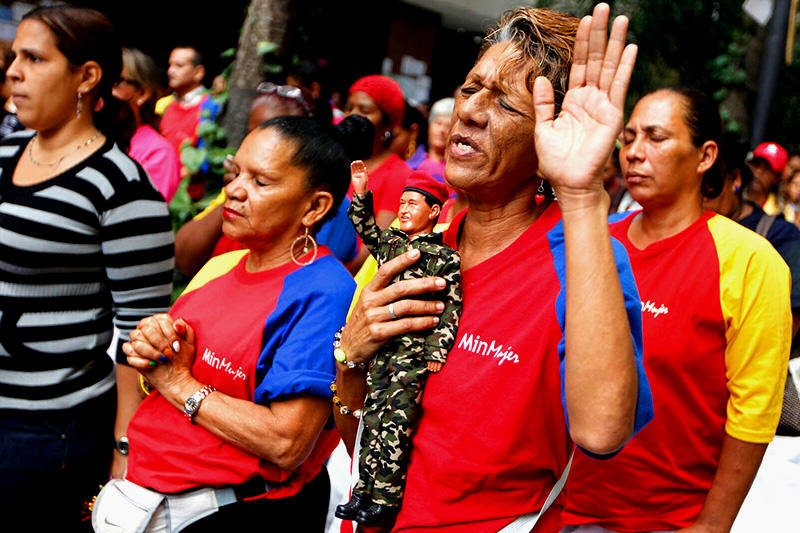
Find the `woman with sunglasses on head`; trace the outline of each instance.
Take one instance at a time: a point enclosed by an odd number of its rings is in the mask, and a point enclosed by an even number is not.
[[[113,87],[112,93],[114,97],[129,104],[136,120],[137,128],[130,142],[129,155],[143,166],[154,185],[167,202],[171,201],[180,183],[181,164],[177,152],[158,131],[159,118],[155,111],[155,102],[160,90],[160,73],[153,59],[137,49],[123,48],[123,65],[122,75]]]
[[[6,74],[19,117],[32,130],[7,136],[0,148],[0,426],[0,515],[8,531],[80,530],[83,505],[108,477],[115,436],[124,445],[125,423],[115,425],[115,407],[119,402],[118,421],[125,420],[125,411],[136,394],[136,373],[124,364],[117,365],[117,392],[114,365],[106,354],[114,326],[120,330],[120,342],[114,349],[119,363],[127,362],[120,347],[139,320],[168,305],[172,285],[173,239],[167,207],[142,168],[120,148],[135,126],[129,112],[125,121],[122,105],[110,93],[122,70],[121,47],[113,27],[104,15],[89,9],[65,7],[40,8],[26,14],[18,28],[12,48],[16,56]]]
[[[209,206],[179,229],[176,235],[176,266],[183,273],[190,276],[196,274],[205,262],[209,259],[230,251],[241,249],[242,244],[224,235],[222,229],[222,213],[225,194],[224,189]],[[258,126],[273,118],[281,116],[309,116],[309,109],[299,88],[291,86],[279,86],[265,81],[257,87],[258,95],[252,104],[248,124],[248,132],[255,130]],[[328,247],[341,262],[348,263],[356,257],[357,249],[356,233],[347,216],[349,200],[345,199],[332,217],[319,230],[317,236],[319,242]],[[231,163],[232,155],[225,161],[226,173],[224,180],[230,179],[232,170]]]
[[[643,207],[611,225],[611,234],[626,247],[641,298],[644,362],[651,383],[655,417],[617,456],[605,462],[577,455],[567,485],[566,532],[652,532],[656,531],[729,532],[778,424],[791,335],[790,276],[786,265],[768,241],[730,220],[704,208],[703,199],[717,197],[724,188],[724,170],[719,153],[721,122],[716,104],[695,90],[668,87],[648,94],[637,103],[621,135],[620,164],[632,197]]]
[[[330,482],[323,464],[339,440],[331,419],[331,382],[336,373],[331,340],[345,319],[355,285],[350,275],[325,246],[315,243],[315,232],[334,212],[350,184],[350,160],[370,154],[372,125],[362,117],[350,117],[334,128],[321,126],[308,117],[281,116],[262,124],[245,138],[233,161],[233,174],[226,187],[223,232],[248,248],[214,258],[205,265],[168,312],[142,320],[124,348],[131,363],[156,390],[144,400],[129,424],[130,456],[126,478],[107,485],[97,498],[92,523],[103,533],[126,523],[131,531],[161,531],[166,523],[175,531],[237,531],[260,522],[273,531],[323,531],[327,513]],[[146,511],[134,525],[128,520],[143,507]]]

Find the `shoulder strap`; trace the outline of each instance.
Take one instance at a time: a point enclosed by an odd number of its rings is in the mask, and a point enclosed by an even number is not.
[[[521,516],[499,531],[499,533],[529,533],[537,523],[539,519],[549,508],[561,492],[567,480],[568,476],[574,458],[575,450],[574,447],[568,462],[561,476],[552,488],[541,509],[537,512],[529,513]]]
[[[777,214],[769,215],[766,214],[761,217],[755,230],[758,234],[766,238],[767,235],[771,227],[777,218],[778,216]]]

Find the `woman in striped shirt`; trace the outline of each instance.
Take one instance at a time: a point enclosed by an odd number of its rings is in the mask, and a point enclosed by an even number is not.
[[[105,354],[116,325],[122,344],[140,319],[168,307],[173,267],[173,238],[166,206],[144,171],[116,144],[134,123],[122,121],[120,103],[110,95],[112,86],[121,73],[121,48],[112,25],[103,15],[92,10],[60,7],[34,10],[23,18],[12,46],[16,57],[7,74],[19,118],[30,130],[7,137],[0,146],[0,516],[24,530],[79,529],[82,504],[108,476],[113,447],[116,396],[114,364]],[[119,368],[120,384],[124,375],[137,375],[127,367]],[[120,411],[128,404],[121,396]],[[126,360],[118,346],[118,360]]]

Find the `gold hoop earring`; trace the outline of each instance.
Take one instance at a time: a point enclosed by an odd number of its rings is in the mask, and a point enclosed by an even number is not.
[[[306,227],[304,235],[295,239],[290,246],[290,255],[293,262],[300,266],[306,266],[312,263],[317,258],[318,247],[316,242],[312,235],[310,235],[308,227]],[[305,256],[311,247],[313,249],[313,253],[310,259],[306,262],[301,262],[295,256],[294,250],[297,242],[303,239],[303,250],[300,256],[301,257]]]

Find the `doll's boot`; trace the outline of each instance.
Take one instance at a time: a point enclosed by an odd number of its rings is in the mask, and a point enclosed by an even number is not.
[[[335,511],[335,516],[344,520],[356,520],[360,510],[365,509],[372,503],[368,495],[362,492],[354,491],[348,503],[340,505],[338,505]]]
[[[363,525],[368,526],[390,528],[394,525],[399,510],[399,506],[389,506],[376,503],[372,503],[369,507],[358,512],[356,519],[357,522]]]

